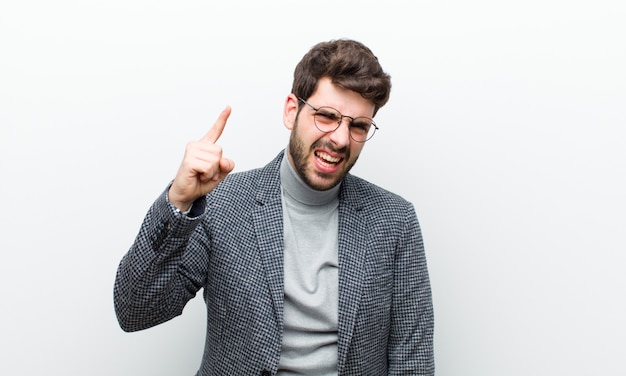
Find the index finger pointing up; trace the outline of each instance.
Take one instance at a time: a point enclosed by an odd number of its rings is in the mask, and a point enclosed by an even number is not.
[[[206,141],[214,143],[218,140],[222,133],[225,127],[228,118],[229,118],[231,111],[231,107],[227,106],[220,114],[218,118],[210,130],[202,137],[201,141]]]

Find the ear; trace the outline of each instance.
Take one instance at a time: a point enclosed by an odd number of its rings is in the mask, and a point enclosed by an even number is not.
[[[285,127],[289,130],[293,130],[298,111],[298,107],[299,101],[294,94],[289,94],[285,100],[283,116],[283,120]]]

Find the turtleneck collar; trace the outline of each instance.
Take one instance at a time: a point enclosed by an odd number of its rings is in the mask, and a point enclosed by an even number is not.
[[[281,163],[280,170],[280,178],[284,193],[287,194],[298,202],[308,205],[324,205],[329,203],[338,197],[341,183],[331,189],[323,191],[316,190],[307,185],[298,175],[294,168],[290,165],[288,158],[288,150],[285,150],[284,156]]]

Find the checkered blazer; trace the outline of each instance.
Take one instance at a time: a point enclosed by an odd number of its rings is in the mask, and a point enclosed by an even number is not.
[[[284,286],[283,257],[283,219],[279,170],[284,151],[264,168],[229,175],[215,190],[196,202],[189,217],[176,213],[167,202],[165,191],[154,203],[147,214],[134,243],[119,265],[114,288],[115,309],[121,328],[126,331],[144,330],[181,314],[186,303],[202,288],[207,310],[207,330],[204,354],[198,375],[272,375],[276,373],[280,355],[283,320]],[[349,174],[343,182],[339,198],[339,290],[338,375],[434,375],[433,338],[433,313],[430,285],[420,229],[413,206],[402,198]]]

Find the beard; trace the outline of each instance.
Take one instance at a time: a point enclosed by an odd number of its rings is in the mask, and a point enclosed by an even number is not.
[[[288,152],[292,159],[296,173],[308,186],[316,190],[322,191],[330,189],[339,184],[345,177],[357,161],[358,157],[350,161],[350,152],[349,148],[336,149],[328,142],[321,139],[314,142],[309,148],[299,136],[298,131],[298,118],[296,117],[294,127],[290,135]],[[335,152],[344,154],[343,165],[337,174],[330,174],[319,171],[315,171],[312,166],[308,166],[309,158],[316,148],[324,148]]]

